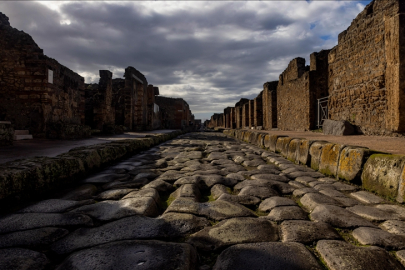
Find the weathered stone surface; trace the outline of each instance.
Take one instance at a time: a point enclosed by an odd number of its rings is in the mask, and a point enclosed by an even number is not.
[[[205,218],[197,217],[193,215],[180,213],[167,213],[158,218],[152,218],[141,216],[132,216],[108,223],[99,227],[93,228],[81,228],[71,233],[67,236],[52,245],[52,250],[59,254],[66,254],[76,250],[116,241],[128,239],[144,239],[178,237],[193,232],[209,225],[209,223]]]
[[[116,200],[120,199],[129,193],[135,190],[136,189],[114,189],[112,190],[108,190],[101,193],[96,196],[95,199],[100,200]]]
[[[261,165],[265,165],[266,163],[261,159],[253,159],[255,160],[251,160],[245,161],[243,162],[242,165],[248,167],[256,167]]]
[[[312,140],[302,139],[301,139],[298,151],[297,152],[297,161],[299,161],[299,163],[305,165],[309,165],[311,160],[309,150],[313,142]]]
[[[384,201],[383,199],[369,192],[365,191],[357,191],[359,192],[352,193],[349,195],[363,203],[368,204],[375,204],[380,203]]]
[[[405,220],[405,207],[401,205],[382,204],[377,204],[379,205],[375,205],[375,207],[388,213],[390,213],[394,216],[398,216],[400,220]]]
[[[195,200],[199,200],[201,198],[201,194],[199,189],[198,188],[195,184],[185,184],[183,185],[170,195],[170,196],[174,198],[185,197],[191,197],[197,199]]]
[[[396,220],[400,219],[400,217],[394,213],[379,209],[375,207],[369,206],[359,205],[355,205],[355,206],[347,208],[347,210],[352,212],[356,214],[357,215],[372,221],[383,221],[391,219]]]
[[[104,190],[113,189],[137,189],[142,187],[150,182],[150,180],[146,178],[137,178],[139,179],[134,179],[127,181],[116,181],[108,183],[102,186],[102,187]]]
[[[125,181],[129,179],[131,175],[127,174],[107,174],[103,173],[105,174],[98,174],[92,177],[83,180],[83,183],[90,183],[94,184],[107,183],[114,181]]]
[[[401,250],[401,251],[396,252],[396,256],[400,262],[401,262],[404,267],[405,265],[405,250]]]
[[[396,220],[388,220],[379,225],[381,228],[390,233],[400,235],[405,236],[405,222]]]
[[[295,188],[299,189],[303,188],[307,187],[306,186],[296,181],[290,181],[287,183]]]
[[[331,143],[327,143],[327,144],[323,146],[320,159],[319,168],[319,172],[329,176],[335,176],[337,175],[339,160],[340,154],[342,150],[345,146],[343,145]]]
[[[258,180],[262,179],[265,180],[271,180],[283,182],[288,183],[290,181],[287,177],[273,174],[256,174],[252,176],[251,179]]]
[[[159,192],[163,192],[164,193],[173,191],[174,189],[173,185],[170,184],[162,180],[155,180],[142,187],[142,189],[147,189],[151,188],[155,189]]]
[[[219,200],[224,200],[226,201],[238,203],[242,205],[255,205],[259,204],[261,200],[258,198],[253,196],[247,195],[232,195],[227,193],[223,193],[218,199]]]
[[[159,194],[156,189],[150,188],[145,188],[145,189],[134,191],[133,191],[129,193],[121,199],[123,200],[131,198],[148,197],[150,197],[154,199],[157,204],[159,203],[159,198],[160,200]]]
[[[318,141],[317,141],[312,143],[310,148],[309,151],[311,159],[310,162],[310,167],[315,170],[318,170],[319,168],[320,161],[321,157],[322,149],[327,143],[328,142]]]
[[[325,119],[322,126],[323,132],[326,135],[343,136],[355,134],[355,128],[349,122],[345,121],[338,121],[329,119]]]
[[[282,238],[282,242],[298,242],[306,244],[311,244],[319,240],[335,240],[341,238],[339,234],[329,224],[322,222],[315,222],[300,220],[294,220],[290,221],[285,221],[280,225]]]
[[[289,269],[294,270],[303,269],[320,270],[322,269],[314,257],[306,248],[303,244],[297,243],[281,243],[262,243],[240,244],[230,247],[223,251],[218,258],[212,270],[235,270],[258,269],[269,269],[270,265],[272,270],[282,270]]]
[[[93,195],[94,196],[97,191],[97,187],[93,185],[89,184],[85,184],[77,188],[70,192],[69,192],[59,199],[70,200],[75,200],[77,201],[91,199]]]
[[[340,197],[346,198],[346,195],[343,193],[339,191],[332,189],[322,189],[324,190],[320,190],[319,192],[325,195],[333,198]]]
[[[403,172],[404,167],[405,163],[405,156],[393,155],[375,154],[370,156],[364,166],[362,176],[361,174],[362,186],[366,189],[375,192],[378,194],[389,197],[390,198],[395,199],[399,202],[404,202],[404,194],[398,192],[400,188],[400,179]]]
[[[288,153],[288,148],[289,144],[292,139],[293,138],[287,137],[279,137],[277,140],[277,142],[275,152],[277,153],[281,153],[282,155],[282,156],[286,157]]]
[[[292,200],[284,197],[272,197],[267,199],[266,199],[260,204],[258,209],[263,212],[268,212],[274,208],[276,207],[283,206],[294,206],[298,205]]]
[[[81,225],[88,226],[93,224],[91,218],[85,215],[74,213],[66,213],[62,214],[54,213],[25,213],[23,214],[13,214],[0,219],[0,233],[2,234],[10,232],[20,231],[44,227],[61,226],[74,226]]]
[[[305,195],[305,194],[312,193],[317,193],[319,192],[312,188],[302,188],[294,190],[293,195],[296,197],[301,197]]]
[[[337,182],[332,185],[334,186],[336,190],[343,191],[353,191],[358,190],[358,187],[346,184],[339,182]]]
[[[206,250],[215,250],[222,247],[236,244],[256,242],[268,242],[279,241],[277,225],[265,219],[251,218],[233,218],[221,222],[212,227],[206,228],[190,236],[188,242],[199,249]]]
[[[330,205],[341,206],[341,203],[334,199],[325,195],[317,193],[308,193],[303,196],[300,200],[301,204],[307,209],[310,211],[314,210],[316,206],[321,205]]]
[[[229,173],[231,174],[227,174],[226,177],[227,178],[235,179],[239,181],[243,181],[247,179],[242,175],[238,173]]]
[[[306,176],[301,176],[303,177],[298,177],[294,180],[296,181],[303,184],[307,185],[311,182],[317,181],[317,179],[312,177]]]
[[[49,262],[49,261],[45,255],[38,252],[26,249],[18,248],[11,248],[7,249],[0,249],[0,269],[7,269],[14,270],[21,269],[40,270],[45,269]]]
[[[310,215],[311,220],[325,222],[333,226],[333,227],[344,228],[367,227],[376,227],[369,221],[355,214],[340,207],[332,205],[317,205]]]
[[[81,206],[95,203],[95,201],[93,200],[76,201],[70,200],[51,199],[47,200],[41,201],[35,204],[25,208],[19,211],[21,213],[62,213]]]
[[[389,255],[389,253],[382,249],[377,247],[357,247],[343,241],[331,240],[322,240],[317,243],[316,249],[320,254],[327,265],[332,270],[345,270],[350,269],[369,270],[390,269],[395,270],[404,268],[394,258]]]
[[[278,196],[278,193],[274,190],[268,187],[249,186],[245,186],[247,187],[242,188],[239,194],[240,195],[257,197],[263,199],[268,198],[274,196]]]
[[[168,170],[159,176],[156,180],[160,180],[164,181],[173,182],[184,176],[184,173],[176,170]],[[179,167],[182,168],[182,167],[183,166]]]
[[[60,228],[45,227],[45,228],[34,229],[32,230],[20,231],[2,235],[0,235],[0,248],[13,247],[21,246],[26,247],[34,247],[39,246],[48,245],[54,242],[68,234],[69,232],[68,230]]]
[[[103,269],[131,269],[135,266],[142,266],[142,269],[182,269],[186,270],[194,268],[196,264],[196,253],[193,247],[188,244],[178,243],[170,243],[151,240],[147,241],[133,240],[127,240],[125,241],[115,242],[76,252],[68,257],[58,268],[60,270],[80,269],[84,270]]]
[[[295,220],[306,220],[308,219],[308,215],[301,208],[297,206],[281,206],[272,209],[269,214],[266,218],[274,221]]]
[[[136,197],[134,198],[129,198],[124,200],[116,201],[103,201],[96,204],[91,205],[83,206],[72,211],[76,213],[83,213],[100,220],[110,220],[117,219],[128,216],[134,215],[157,216],[158,214],[158,209],[155,200],[151,197]]]
[[[221,195],[225,193],[225,194],[229,193],[229,191],[227,187],[223,185],[219,184],[215,184],[211,189],[211,195],[215,200],[219,198]]]
[[[365,161],[365,157],[368,156],[370,151],[366,148],[355,147],[357,148],[348,146],[343,149],[340,154],[337,176],[339,178],[351,182],[360,179],[363,166]]]
[[[352,234],[354,238],[358,240],[362,245],[367,245],[378,246],[383,247],[389,249],[394,249],[396,250],[405,248],[405,236],[395,235],[387,232],[380,229],[364,227],[362,227],[354,230]]]

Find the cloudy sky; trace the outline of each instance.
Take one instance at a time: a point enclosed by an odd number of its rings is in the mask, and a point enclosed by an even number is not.
[[[123,2],[41,1],[0,1],[0,10],[10,18],[11,25],[30,34],[46,54],[83,76],[87,83],[98,82],[98,70],[107,69],[113,72],[115,77],[122,77],[126,66],[133,66],[145,75],[149,83],[158,86],[162,95],[173,97],[182,97],[189,103],[196,118],[208,118],[215,112],[223,112],[224,107],[233,106],[241,97],[253,99],[262,89],[263,83],[278,79],[279,74],[286,68],[289,61],[296,57],[305,57],[309,65],[309,53],[331,48],[337,44],[337,37],[365,7],[371,1],[182,1],[178,2],[166,1],[137,1]]]

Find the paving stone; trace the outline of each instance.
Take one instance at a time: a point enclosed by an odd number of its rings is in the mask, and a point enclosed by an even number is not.
[[[255,218],[233,218],[220,222],[212,227],[206,228],[190,236],[189,240],[187,242],[199,249],[208,251],[213,250],[227,246],[236,244],[256,242],[270,242],[279,241],[277,224],[267,220]]]
[[[199,189],[198,188],[195,184],[184,184],[170,195],[170,196],[174,198],[185,197],[192,197],[198,200],[201,198],[201,194]]]
[[[297,172],[293,172],[285,175],[291,179],[295,179],[299,177],[304,177],[304,176],[316,178],[324,177],[324,175],[318,172],[309,172],[295,171]]]
[[[101,193],[96,196],[95,195],[95,199],[100,200],[116,200],[120,199],[129,193],[135,190],[136,189],[115,189],[111,190],[108,190]]]
[[[229,173],[234,172],[246,171],[246,170],[243,166],[239,165],[228,165],[230,166],[226,166],[226,168],[221,169]]]
[[[357,187],[350,185],[339,182],[337,182],[333,184],[335,186],[336,190],[343,191],[354,191],[358,190],[358,187]]]
[[[396,256],[398,259],[402,264],[403,265],[405,266],[405,250],[401,250],[401,251],[396,252]]]
[[[123,163],[124,164],[119,164],[115,166],[113,166],[110,168],[116,170],[119,169],[117,170],[122,169],[128,171],[135,169],[135,166]]]
[[[302,270],[304,269],[319,270],[323,269],[318,263],[314,257],[303,244],[297,243],[264,242],[260,243],[239,244],[232,246],[223,251],[218,258],[212,270],[247,270],[245,269],[256,270],[268,269],[277,270]]]
[[[227,174],[226,177],[227,178],[235,179],[239,181],[243,181],[247,179],[242,175],[238,173],[229,173],[231,174]]]
[[[0,249],[0,269],[9,270],[17,270],[21,269],[38,270],[46,269],[49,262],[48,258],[43,254],[38,252],[26,249],[18,248],[11,248],[7,249]]]
[[[270,180],[283,182],[287,183],[291,180],[287,178],[288,177],[272,174],[256,174],[251,177],[252,179],[261,180]]]
[[[311,244],[319,240],[326,240],[324,239],[332,240],[341,239],[340,235],[336,231],[332,226],[326,223],[322,222],[316,222],[301,220],[292,220],[288,221],[285,221],[280,225],[282,238],[282,242],[298,242],[306,244]]]
[[[335,190],[335,187],[331,184],[326,184],[320,183],[322,184],[319,184],[313,187],[314,189],[319,191],[324,190]]]
[[[148,197],[152,197],[158,205],[160,198],[159,194],[156,189],[150,188],[146,188],[141,190],[135,191],[133,191],[129,193],[121,199],[123,200],[131,198]]]
[[[233,166],[234,162],[234,161],[227,159],[221,159],[217,160],[214,160],[210,162],[213,165],[225,165],[232,164]]]
[[[325,190],[320,190],[319,193],[321,193],[327,196],[334,198],[338,197],[342,197],[347,198],[347,196],[343,193],[339,191],[332,189],[334,190],[330,189],[323,189]]]
[[[175,188],[170,184],[162,180],[155,180],[142,187],[142,189],[147,189],[151,188],[155,189],[159,192],[165,193],[170,192],[172,192]]]
[[[60,228],[46,227],[44,228],[34,229],[32,230],[20,231],[2,235],[0,235],[0,248],[15,247],[19,246],[28,247],[34,247],[48,245],[67,235],[70,231]]]
[[[403,269],[399,262],[389,255],[384,249],[376,247],[358,247],[342,241],[332,240],[322,240],[317,243],[316,249],[320,254],[327,265],[332,270],[347,270],[351,269],[362,270],[377,270],[386,269],[395,270]]]
[[[294,180],[296,181],[303,184],[307,185],[311,182],[317,181],[316,178],[305,176],[301,177],[298,177]]]
[[[337,180],[333,178],[327,177],[320,177],[322,178],[318,178],[317,180],[324,183],[332,184],[337,182]]]
[[[228,159],[227,155],[221,152],[213,152],[209,154],[207,158],[209,160],[215,160],[224,159]],[[201,155],[200,159],[202,157]]]
[[[379,209],[387,212],[399,217],[399,219],[404,220],[405,220],[405,207],[397,205],[383,204],[379,205],[374,206]]]
[[[95,195],[97,191],[97,187],[95,185],[89,184],[85,184],[67,193],[59,199],[69,200],[73,200],[78,201],[90,199]]]
[[[245,160],[242,164],[243,166],[250,167],[256,167],[261,165],[265,165],[266,163],[261,159],[256,159],[252,160]]]
[[[115,181],[104,185],[101,187],[105,190],[114,189],[137,189],[142,187],[150,182],[150,180],[146,178],[141,178],[139,179],[133,179],[128,181],[122,182],[124,181]]]
[[[306,220],[308,219],[308,215],[301,208],[297,206],[281,206],[272,209],[266,218],[274,221],[295,220]]]
[[[379,225],[379,226],[386,231],[393,234],[401,235],[405,236],[405,222],[396,220],[388,220]]]
[[[187,152],[182,152],[175,157],[177,159],[183,158],[188,159],[201,159],[203,153],[200,151],[189,151]],[[212,155],[211,153],[210,155]]]
[[[334,227],[341,228],[346,228],[367,227],[377,227],[367,220],[349,211],[337,206],[331,205],[317,205],[310,215],[311,220],[325,222],[329,224]]]
[[[294,181],[290,181],[287,183],[295,188],[299,189],[303,188],[307,187],[306,186],[298,182]]]
[[[295,190],[294,189],[293,195],[296,197],[301,197],[305,195],[305,194],[314,193],[318,193],[318,191],[312,188],[300,188]]]
[[[337,201],[344,207],[351,207],[357,205],[361,204],[360,203],[360,202],[352,198],[344,197],[332,197]]]
[[[252,211],[245,207],[237,203],[221,200],[217,200],[213,202],[201,203],[193,202],[192,200],[184,198],[180,198],[173,201],[167,209],[165,213],[174,212],[196,214],[194,215],[202,216],[219,221],[224,219],[236,217],[245,217],[256,216]]]
[[[131,175],[127,174],[113,174],[109,173],[111,174],[98,174],[92,177],[86,179],[82,181],[82,183],[86,183],[99,184],[108,183],[114,181],[125,181],[129,179]]]
[[[278,171],[278,170],[277,166],[269,164],[263,164],[265,165],[260,165],[256,168],[259,170],[273,170]]]
[[[140,173],[136,175],[134,179],[136,180],[138,179],[147,178],[148,180],[152,180],[156,178],[157,177],[159,176],[155,173],[149,172],[150,173],[142,172],[144,173]]]
[[[182,177],[184,177],[184,173],[176,170],[170,170],[166,171],[157,178],[156,180],[160,180],[164,181],[173,182],[181,178]],[[178,167],[181,168],[182,168],[182,166]]]
[[[126,240],[102,245],[88,249],[79,251],[71,255],[63,261],[58,270],[65,270],[77,269],[86,270],[101,269],[135,269],[133,267],[145,269],[172,269],[185,270],[192,269],[196,263],[196,253],[194,249],[191,245],[182,243],[169,243],[160,241],[150,240],[143,241],[139,240]]]
[[[22,213],[62,213],[81,206],[95,203],[95,201],[93,200],[86,200],[80,201],[68,200],[54,199],[51,199],[47,200],[41,201],[33,205],[27,207],[17,212]]]
[[[369,192],[365,191],[357,191],[359,192],[352,193],[349,195],[363,203],[370,204],[375,204],[380,203],[384,201],[383,199]]]
[[[274,190],[268,187],[249,186],[245,186],[247,187],[242,188],[239,194],[237,195],[252,196],[257,197],[261,199],[263,199],[268,198],[274,196],[278,196],[278,193]]]
[[[382,221],[389,220],[391,219],[396,220],[400,219],[400,217],[394,213],[389,212],[375,207],[369,206],[359,205],[355,205],[355,206],[347,208],[347,210],[352,212],[356,214],[357,215],[372,221]]]
[[[222,194],[226,194],[230,192],[229,191],[227,187],[223,185],[219,184],[215,184],[211,189],[211,195],[215,200],[219,198]]]
[[[275,197],[277,196],[269,198],[268,198],[261,202],[258,209],[259,210],[263,212],[268,212],[274,208],[276,207],[283,206],[294,206],[298,205],[292,200],[284,197]]]
[[[218,199],[219,200],[223,200],[231,202],[235,202],[240,204],[243,205],[255,205],[259,204],[261,200],[257,197],[252,196],[248,195],[232,195],[227,193],[223,193]]]
[[[393,249],[397,250],[405,248],[405,236],[403,236],[392,234],[376,228],[361,227],[354,230],[352,234],[354,238],[358,240],[362,245],[367,245],[378,246],[389,249]]]
[[[301,204],[307,209],[311,212],[316,206],[321,205],[332,205],[341,206],[341,203],[340,203],[334,199],[325,195],[317,193],[308,193],[303,196],[300,200]]]
[[[24,213],[22,214],[15,214],[9,215],[0,219],[0,234],[18,231],[31,229],[44,227],[61,226],[76,226],[80,225],[89,226],[93,225],[91,218],[85,215],[72,213],[65,213],[61,214],[55,213]]]
[[[133,215],[158,216],[158,208],[154,199],[150,197],[138,197],[117,201],[103,201],[96,204],[83,206],[72,211],[72,212],[77,213],[82,213],[90,216],[97,219],[107,221],[121,218]]]
[[[132,216],[108,223],[99,227],[93,228],[81,228],[71,233],[67,236],[52,245],[52,250],[59,254],[66,254],[76,250],[116,241],[128,239],[141,239],[162,238],[179,237],[191,233],[210,225],[209,222],[204,218],[188,214],[178,213],[167,213],[158,218],[153,218],[141,216]]]

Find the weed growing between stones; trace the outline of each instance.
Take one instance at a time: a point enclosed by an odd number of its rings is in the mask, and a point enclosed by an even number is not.
[[[316,249],[316,244],[314,241],[313,245],[306,245],[306,247],[314,256],[318,262],[321,267],[325,270],[327,270],[329,269],[326,263],[322,257],[318,252]]]
[[[354,238],[352,234],[353,230],[346,229],[334,228],[342,237],[344,240],[356,246],[366,247],[371,245],[363,245]]]

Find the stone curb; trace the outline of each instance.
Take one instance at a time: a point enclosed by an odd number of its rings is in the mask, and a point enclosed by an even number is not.
[[[125,157],[130,156],[176,137],[188,131],[174,131],[170,133],[158,134],[150,137],[124,140],[89,146],[75,148],[66,153],[53,157],[38,157],[8,162],[0,165],[0,200],[12,198],[17,200],[22,198],[26,199],[40,195],[81,179],[87,175],[115,162]]]
[[[326,175],[340,180],[347,181],[360,186],[365,189],[401,203],[405,202],[405,155],[395,155],[379,152],[363,147],[344,145],[323,141],[315,141],[306,139],[296,138],[257,131],[245,130],[226,129],[222,132],[227,135],[248,143],[254,144],[265,149],[278,153],[294,163],[308,166]]]

